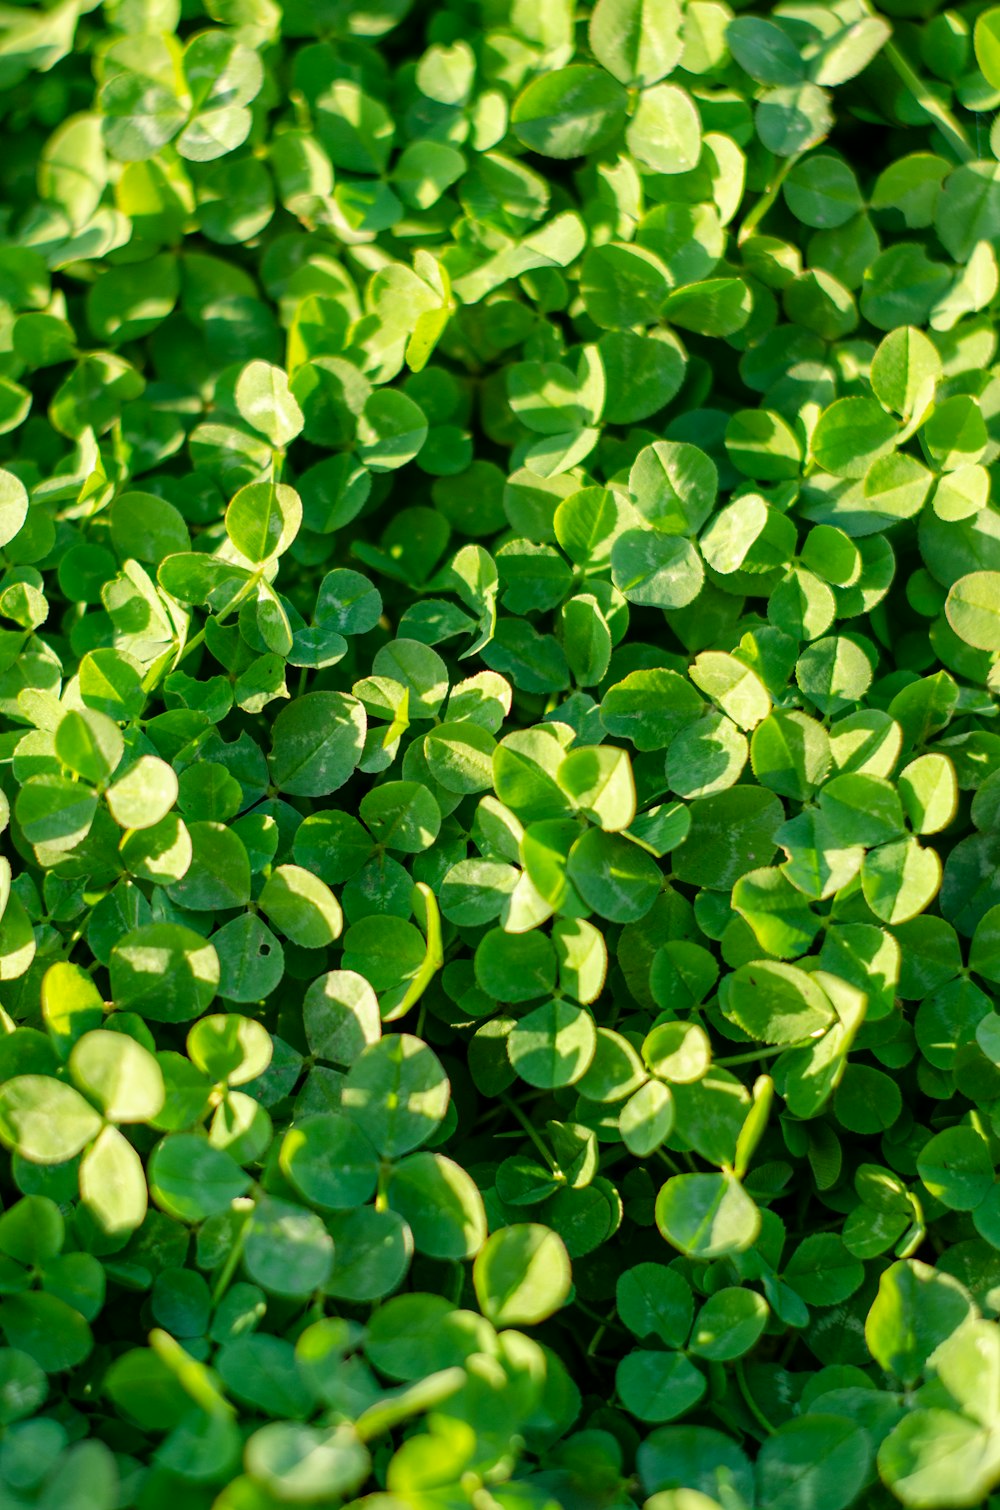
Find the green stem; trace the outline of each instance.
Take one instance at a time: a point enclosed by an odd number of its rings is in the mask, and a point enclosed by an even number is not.
[[[720,1067],[727,1067],[749,1063],[776,1057],[786,1052],[810,1046],[816,1040],[811,1038],[795,1042],[761,1048],[746,1053],[715,1060],[715,1064]]]
[[[258,588],[259,576],[254,574],[244,585],[225,609],[215,617],[216,624],[221,626],[228,617]],[[205,625],[196,634],[186,641],[170,667],[171,670],[176,670],[188,656],[204,642],[206,634]],[[143,690],[148,695],[155,691],[167,673],[167,668],[165,664],[150,683],[148,679],[143,682]]]
[[[380,1161],[376,1194],[374,1203],[375,1211],[384,1212],[388,1209],[388,1187],[393,1165],[387,1161]]]
[[[593,1358],[607,1330],[607,1326],[603,1322],[596,1330],[592,1339],[586,1350],[586,1355],[588,1359]]]
[[[598,1330],[587,1351],[591,1353],[596,1350],[599,1338],[609,1329],[613,1330],[627,1337],[631,1335],[626,1328],[617,1319],[617,1313],[614,1307],[607,1316],[603,1316],[592,1308],[583,1303],[577,1297],[575,1301],[576,1308],[598,1324]]]
[[[753,233],[757,226],[773,205],[784,181],[801,154],[797,153],[783,161],[772,182],[760,197],[742,222],[738,235],[738,244],[742,245]]]
[[[415,889],[422,899],[424,910],[424,931],[426,943],[425,956],[420,968],[402,999],[393,1011],[393,1020],[404,1015],[420,999],[435,975],[443,966],[444,960],[440,913],[435,895],[427,883],[417,882]]]
[[[745,1373],[743,1359],[738,1359],[735,1364],[735,1375],[741,1396],[754,1419],[769,1437],[777,1430],[761,1409],[752,1394]]]
[[[204,627],[193,636],[186,642],[181,653],[178,657],[174,669],[196,649],[205,641],[205,629]]]
[[[242,1257],[244,1246],[249,1229],[250,1212],[248,1212],[235,1238],[215,1286],[212,1297],[213,1306],[217,1306],[227,1291]]]
[[[519,1123],[532,1142],[542,1158],[554,1175],[561,1174],[557,1162],[544,1144],[539,1134],[517,1104],[509,1097],[503,1095],[499,1098]]]
[[[907,61],[895,43],[889,42],[884,49],[884,56],[914,100],[933,121],[961,161],[966,162],[975,160],[976,154],[959,123],[949,109],[930,93],[923,81]]]

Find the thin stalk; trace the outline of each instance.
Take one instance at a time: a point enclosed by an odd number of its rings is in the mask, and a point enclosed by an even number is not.
[[[388,1210],[388,1193],[389,1183],[392,1171],[392,1166],[390,1162],[384,1160],[380,1162],[374,1207],[377,1212],[384,1212]]]
[[[784,159],[773,180],[751,209],[741,224],[737,239],[740,246],[754,233],[757,226],[773,205],[784,181],[801,154],[796,154]]]
[[[255,574],[243,586],[223,611],[215,616],[215,622],[221,626],[225,621],[257,588],[259,577]],[[205,641],[205,626],[187,640],[174,659],[169,670],[176,670],[188,656]],[[155,691],[166,674],[169,662],[165,662],[163,666],[156,668],[156,676],[143,681],[143,690],[148,695]]]
[[[908,62],[895,43],[890,42],[885,46],[883,55],[911,96],[933,121],[961,161],[966,162],[975,160],[976,153],[960,125],[950,110],[931,94],[924,82]]]
[[[776,1429],[757,1403],[749,1387],[744,1368],[743,1359],[738,1359],[735,1364],[734,1373],[742,1397],[753,1418],[765,1433],[769,1436],[773,1435]]]
[[[750,1052],[723,1058],[714,1061],[717,1066],[724,1067],[739,1065],[776,1057],[786,1052],[807,1047],[816,1042],[817,1038],[808,1038],[797,1042],[760,1048]]]
[[[212,1296],[213,1306],[217,1306],[225,1294],[241,1260],[244,1246],[249,1229],[250,1212],[248,1212],[235,1238],[215,1286]]]
[[[516,1103],[510,1098],[506,1096],[501,1096],[502,1102],[517,1120],[534,1145],[541,1157],[555,1176],[562,1176],[557,1162],[545,1145],[537,1131]]]

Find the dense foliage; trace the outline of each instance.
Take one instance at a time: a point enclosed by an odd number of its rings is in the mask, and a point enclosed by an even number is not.
[[[253,1510],[363,1503],[370,1510],[877,1510],[980,1505],[1000,1480],[1000,584],[998,291],[1000,11],[919,0],[787,0],[758,16],[705,0],[354,0],[14,0],[0,12],[0,746],[4,847],[0,868],[0,1510]]]

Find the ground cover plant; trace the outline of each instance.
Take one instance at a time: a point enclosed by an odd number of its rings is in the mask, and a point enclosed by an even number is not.
[[[1000,368],[998,337],[1000,10],[919,0],[796,0],[754,10],[710,0],[481,0],[58,0],[0,11],[0,808],[0,1510],[275,1510],[288,1505],[396,1510],[949,1510],[1000,1500],[1000,858]]]

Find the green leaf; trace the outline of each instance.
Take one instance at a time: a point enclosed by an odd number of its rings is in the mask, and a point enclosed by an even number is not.
[[[988,1148],[981,1136],[973,1128],[960,1126],[947,1129],[933,1137],[921,1149],[917,1166],[921,1179],[931,1194],[953,1210],[974,1210],[989,1192],[994,1183],[994,1171]]]
[[[203,1017],[188,1033],[186,1046],[192,1062],[214,1081],[224,1081],[230,1086],[242,1084],[263,1074],[271,1061],[273,1046],[270,1036],[261,1024],[250,1018],[231,1013]]]
[[[152,827],[163,819],[177,800],[178,788],[177,778],[172,768],[164,761],[155,756],[142,755],[107,790],[108,806],[115,821],[124,829],[143,829]]]
[[[897,1425],[880,1447],[878,1457],[879,1471],[899,1499],[907,1506],[943,1507],[952,1503],[974,1505],[994,1486],[999,1465],[989,1437],[976,1423],[948,1408],[916,1409]]]
[[[342,1096],[343,1108],[365,1132],[383,1157],[396,1158],[420,1146],[432,1135],[447,1110],[450,1092],[449,1082],[435,1053],[411,1034],[390,1035],[368,1045],[353,1062],[345,1080]]]
[[[395,1166],[386,1192],[389,1205],[410,1227],[416,1249],[432,1258],[447,1260],[462,1260],[474,1257],[487,1238],[486,1212],[477,1186],[459,1164],[439,1153],[422,1152],[409,1155]]]
[[[187,927],[174,923],[153,923],[129,931],[113,946],[110,961],[112,992],[119,1007],[133,1009],[151,1020],[171,1022],[187,1021],[200,1015],[211,1002],[219,986],[220,974],[219,959],[213,946]]]
[[[675,1420],[697,1405],[707,1391],[707,1380],[695,1364],[681,1353],[636,1349],[620,1360],[615,1375],[615,1387],[625,1408],[641,1422],[660,1422]]]
[[[643,607],[681,608],[694,601],[702,588],[704,571],[696,549],[690,541],[651,530],[630,529],[617,538],[612,549],[612,577],[615,585],[628,601]]]
[[[891,34],[890,25],[880,17],[864,17],[837,29],[811,62],[810,73],[817,83],[828,86],[835,86],[848,81],[864,69],[888,40]]]
[[[564,1244],[557,1234],[538,1224],[516,1224],[501,1229],[490,1236],[476,1258],[473,1268],[473,1281],[480,1310],[494,1325],[519,1327],[541,1323],[564,1305],[571,1287],[571,1266]]]
[[[656,1224],[664,1239],[686,1256],[699,1259],[712,1259],[745,1252],[756,1239],[760,1225],[760,1213],[752,1200],[731,1173],[674,1175],[662,1186],[656,1200]]]
[[[117,1124],[149,1121],[157,1115],[164,1103],[165,1093],[162,1074],[154,1056],[139,1043],[122,1033],[98,1029],[86,1033],[76,1041],[69,1056],[68,1067],[73,1080],[97,1106],[106,1119]]]
[[[399,1285],[409,1266],[414,1241],[408,1225],[393,1211],[378,1211],[369,1205],[327,1218],[327,1226],[334,1240],[334,1265],[325,1287],[327,1294],[356,1303],[381,1299],[391,1294]]]
[[[15,808],[17,818],[26,839],[34,845],[47,847],[53,854],[72,849],[85,839],[90,830],[97,808],[97,797],[88,787],[54,775],[41,775],[26,783],[19,793]]]
[[[996,163],[985,161],[963,163],[948,176],[935,208],[935,228],[945,248],[956,261],[964,261],[970,257],[979,241],[991,239],[996,233],[996,227],[1000,220],[1000,173]]]
[[[675,872],[679,880],[712,889],[729,890],[740,876],[768,863],[774,854],[777,833],[782,821],[783,811],[777,797],[758,788],[737,785],[691,804],[691,829],[674,862]]]
[[[843,225],[863,209],[863,203],[855,176],[847,164],[832,155],[817,153],[794,164],[783,185],[783,193],[787,204],[798,220],[815,229],[830,229]]]
[[[374,1150],[362,1131],[350,1118],[335,1112],[304,1119],[289,1130],[282,1143],[280,1159],[282,1171],[298,1193],[310,1204],[325,1210],[347,1210],[365,1203],[374,1192],[379,1172],[378,1160]]]
[[[941,375],[941,360],[933,343],[916,328],[903,327],[893,331],[880,343],[872,363],[871,376],[873,390],[881,402],[904,418],[917,417],[933,398],[936,383]]]
[[[629,738],[638,750],[646,752],[666,748],[679,731],[700,717],[705,704],[688,681],[673,669],[636,670],[608,689],[601,703],[601,720],[608,732],[617,738]]]
[[[520,1078],[537,1087],[549,1089],[574,1083],[586,1072],[594,1055],[597,1041],[593,1019],[587,1010],[569,1002],[556,1000],[536,1008],[521,1018],[507,1039],[508,1054]]]
[[[381,1034],[378,1000],[364,977],[346,969],[334,969],[313,982],[307,992],[302,1009],[310,1049],[321,1059],[327,1059],[336,1065],[351,1065],[368,1044],[377,1042]]]
[[[93,1336],[85,1318],[56,1296],[44,1293],[8,1295],[0,1303],[0,1324],[14,1354],[25,1355],[47,1373],[55,1373],[78,1367],[93,1350]],[[31,1389],[30,1377],[20,1371],[21,1380]]]
[[[61,960],[47,969],[41,983],[41,1009],[46,1028],[60,1054],[66,1055],[76,1041],[94,1029],[100,1028],[104,1015],[104,1002],[89,975],[78,966]]]
[[[242,370],[236,382],[235,393],[236,403],[240,414],[251,427],[263,434],[273,446],[283,448],[301,432],[304,422],[301,410],[289,389],[287,375],[282,369],[260,360],[249,362]]]
[[[916,833],[923,834],[937,832],[947,827],[955,816],[958,800],[958,793],[954,767],[946,755],[930,754],[918,758],[906,765],[899,778],[899,792],[908,818]]]
[[[794,85],[805,77],[805,67],[793,42],[786,32],[774,22],[751,16],[741,16],[729,22],[726,31],[726,41],[737,63],[757,82],[769,85]]]
[[[631,767],[627,753],[607,747],[573,749],[559,766],[558,782],[572,799],[579,811],[606,831],[627,829],[635,817],[636,797]]]
[[[575,842],[570,852],[567,868],[567,876],[585,902],[602,916],[613,922],[633,922],[645,916],[653,905],[661,887],[660,871],[652,857],[623,836],[591,829]]]
[[[42,1369],[27,1352],[8,1347],[0,1350],[0,1415],[6,1425],[33,1414],[43,1405],[47,1394],[48,1382]]]
[[[404,394],[388,390],[373,393],[366,403],[358,422],[358,453],[361,460],[375,473],[393,470],[404,465],[419,453],[427,438],[428,428],[422,409]]]
[[[823,469],[840,477],[862,478],[876,460],[890,453],[897,435],[897,424],[874,400],[858,397],[840,399],[823,412],[812,438],[812,454]]]
[[[690,1288],[684,1277],[675,1269],[654,1262],[643,1262],[621,1272],[616,1283],[616,1303],[620,1320],[637,1339],[642,1340],[655,1337],[669,1347],[680,1348],[686,1343],[693,1316],[693,1300]]]
[[[341,909],[332,892],[319,878],[299,866],[285,865],[274,868],[258,897],[258,905],[270,923],[295,944],[311,949],[322,948],[340,935],[343,919]]]
[[[250,895],[250,871],[249,860],[245,847],[237,834],[222,823],[206,821],[189,824],[188,831],[191,847],[191,859],[182,877],[170,887],[171,899],[179,905],[193,911],[212,911],[245,905]]]
[[[313,692],[297,699],[279,714],[272,728],[272,748],[269,762],[272,779],[279,790],[297,796],[329,795],[347,781],[360,759],[367,725],[364,709],[356,699],[343,693]]]
[[[819,1499],[833,1510],[846,1510],[868,1479],[871,1463],[872,1450],[867,1434],[849,1418],[816,1412],[796,1420],[786,1421],[763,1445],[756,1466],[758,1489],[764,1503],[774,1504],[776,1510],[802,1510]]]
[[[675,1120],[674,1101],[669,1087],[657,1081],[649,1081],[634,1092],[622,1108],[619,1118],[619,1129],[624,1143],[630,1152],[641,1159],[653,1152],[670,1136]]]
[[[643,1042],[642,1057],[653,1074],[666,1081],[680,1084],[693,1082],[702,1078],[708,1069],[711,1061],[711,1048],[707,1036],[701,1027],[694,1023],[666,1022],[655,1026]]]
[[[1000,651],[1000,571],[978,571],[962,577],[953,583],[949,591],[945,609],[950,625],[961,640],[977,649],[992,652]]]
[[[935,1349],[974,1314],[971,1301],[961,1284],[946,1273],[940,1273],[923,1263],[911,1259],[891,1264],[882,1274],[877,1295],[866,1320],[865,1333],[870,1352],[882,1368],[908,1385],[919,1379]]]
[[[594,55],[604,68],[624,85],[646,88],[671,72],[680,60],[683,49],[680,13],[673,0],[599,0],[592,13],[589,28],[589,42]]]
[[[732,891],[732,905],[751,927],[762,949],[781,960],[796,958],[808,950],[820,928],[820,921],[813,913],[801,891],[789,881],[782,869],[769,867],[741,876]]]
[[[830,767],[831,757],[829,740],[825,730],[817,721],[798,711],[775,710],[755,728],[750,746],[750,758],[754,774],[761,783],[780,795],[804,802],[821,783]]]
[[[724,1288],[711,1295],[699,1312],[691,1337],[691,1350],[698,1356],[714,1362],[731,1360],[750,1352],[762,1334],[770,1313],[765,1298],[753,1291],[737,1288]]]
[[[923,848],[911,836],[882,846],[867,853],[862,864],[861,876],[865,899],[876,916],[885,922],[895,924],[904,922],[924,911],[936,895],[941,884],[942,868],[936,850]]]
[[[148,1164],[149,1190],[159,1207],[177,1220],[196,1223],[229,1210],[232,1202],[247,1190],[250,1181],[229,1154],[212,1146],[205,1137],[191,1133],[176,1133],[167,1137],[154,1148]]]
[[[688,172],[697,164],[701,149],[701,122],[694,102],[684,89],[672,84],[658,84],[643,90],[626,129],[626,141],[630,151],[646,167],[661,173],[676,174]]]
[[[784,159],[791,158],[819,143],[830,132],[833,122],[828,96],[816,84],[811,83],[782,84],[766,92],[757,107],[755,118],[757,132],[766,149]],[[766,66],[773,68],[770,58]]]
[[[259,1428],[246,1443],[245,1462],[250,1481],[284,1501],[307,1502],[323,1494],[350,1495],[360,1488],[369,1473],[371,1457],[350,1426],[344,1425],[323,1429],[289,1421],[276,1421]]]
[[[977,16],[974,32],[974,43],[976,60],[988,83],[995,88],[1000,88],[1000,15],[996,9],[990,9]]]
[[[540,76],[524,89],[515,102],[511,115],[511,123],[518,140],[531,150],[552,158],[569,159],[603,146],[619,131],[625,120],[626,94],[621,85],[599,68],[582,64],[574,64]]]
[[[28,493],[20,479],[6,470],[0,470],[0,540],[5,547],[17,537],[28,515]]]
[[[815,1233],[802,1241],[790,1256],[784,1267],[783,1277],[808,1304],[820,1307],[837,1305],[859,1289],[864,1279],[863,1265],[844,1246],[843,1242],[835,1234]]]
[[[284,553],[295,538],[302,520],[302,506],[298,493],[292,488],[282,484],[252,483],[238,490],[230,503],[225,516],[226,532],[235,548],[252,563],[266,562]]]
[[[440,830],[441,816],[439,807],[431,792],[416,782],[388,782],[366,794],[360,806],[360,814],[378,844],[405,853],[419,853],[432,845]]]
[[[106,1126],[84,1153],[79,1172],[81,1203],[99,1230],[112,1238],[124,1237],[142,1225],[147,1210],[147,1193],[146,1180],[141,1160],[130,1142],[114,1127]]]
[[[0,1136],[5,1144],[25,1159],[42,1164],[58,1164],[73,1158],[99,1133],[102,1124],[100,1116],[82,1096],[69,1085],[44,1075],[30,1073],[11,1077],[0,1089]]]
[[[767,959],[740,966],[728,979],[725,995],[725,1011],[734,1022],[752,1037],[767,1043],[789,1043],[808,1038],[832,1025],[837,1020],[832,1004],[819,986],[808,973],[794,966]]]
[[[249,1218],[244,1249],[244,1262],[248,1276],[270,1294],[302,1300],[326,1283],[332,1269],[333,1243],[319,1216],[287,1201],[264,1195],[256,1204]]]

